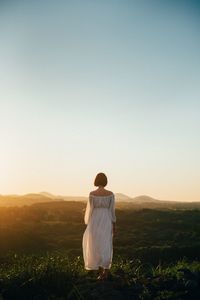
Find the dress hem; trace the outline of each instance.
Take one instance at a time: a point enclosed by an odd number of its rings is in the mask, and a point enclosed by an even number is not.
[[[100,265],[102,266],[94,267],[85,267],[86,270],[98,270],[99,268],[100,267],[105,269],[109,269],[112,267],[110,266],[105,266],[107,267]]]

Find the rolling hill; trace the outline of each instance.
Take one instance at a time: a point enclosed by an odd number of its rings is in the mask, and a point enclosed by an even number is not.
[[[187,202],[175,201],[159,200],[151,197],[147,195],[142,195],[135,197],[131,197],[125,194],[121,193],[115,193],[116,207],[125,208],[133,207],[137,209],[146,208],[150,208],[155,209],[153,208],[176,209],[200,209],[200,202]],[[53,202],[59,204],[59,202],[66,202],[70,201],[77,202],[86,202],[88,199],[88,197],[80,196],[70,196],[54,195],[50,193],[46,192],[42,192],[40,193],[30,193],[22,195],[0,195],[0,206],[8,207],[17,206],[28,206],[39,203],[44,203],[49,204]]]

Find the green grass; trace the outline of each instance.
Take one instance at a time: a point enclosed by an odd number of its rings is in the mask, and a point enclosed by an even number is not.
[[[31,299],[38,300],[91,299],[150,299],[154,300],[169,299],[200,299],[200,262],[183,259],[171,264],[163,264],[161,263],[156,266],[143,262],[138,259],[131,260],[123,258],[119,256],[113,258],[113,262],[109,278],[106,282],[100,282],[96,281],[96,274],[85,270],[83,266],[83,260],[81,256],[73,257],[69,257],[65,252],[53,252],[35,255],[20,255],[10,252],[5,256],[0,258],[0,299],[8,300],[27,300]]]

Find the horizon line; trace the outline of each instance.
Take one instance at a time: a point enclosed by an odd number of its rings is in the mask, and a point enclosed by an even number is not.
[[[11,193],[13,194],[0,194],[0,198],[2,195],[3,197],[8,196],[24,196],[32,194],[41,195],[45,196],[44,193],[51,195],[55,197],[71,197],[75,198],[82,197],[86,198],[90,195],[89,194],[85,196],[86,195],[68,195],[58,194],[54,194],[50,192],[44,191],[40,191],[42,192],[31,192],[19,194]],[[128,198],[132,199],[140,197],[146,197],[150,198],[154,200],[163,201],[185,203],[200,202],[200,200],[189,200],[185,201],[181,200],[174,200],[158,199],[148,195],[142,194],[135,196],[130,196],[121,192],[116,192],[113,194],[120,194],[126,196]],[[48,197],[47,195],[46,197]]]

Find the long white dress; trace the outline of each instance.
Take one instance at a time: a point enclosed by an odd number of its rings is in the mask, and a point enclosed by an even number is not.
[[[84,219],[84,221],[87,226],[85,231],[83,235],[82,245],[83,249],[83,256],[85,265],[85,269],[90,270],[97,270],[100,266],[104,268],[109,269],[111,266],[113,254],[113,239],[112,222],[116,222],[115,207],[115,195],[111,194],[107,196],[99,196],[90,194],[87,204]]]

